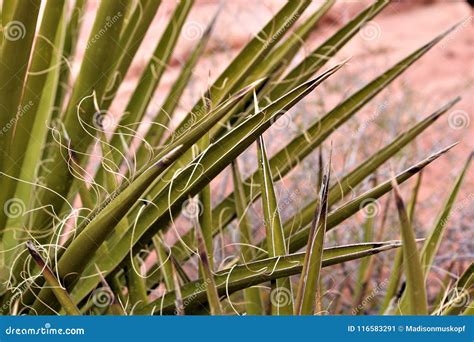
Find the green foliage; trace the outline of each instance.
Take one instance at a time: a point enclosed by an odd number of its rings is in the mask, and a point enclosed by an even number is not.
[[[320,117],[315,117],[307,129],[269,156],[263,135],[282,116],[345,68],[346,62],[334,63],[330,60],[390,2],[385,0],[375,1],[297,63],[298,53],[335,2],[327,0],[312,13],[306,13],[311,1],[289,1],[253,37],[207,89],[174,130],[171,125],[183,96],[191,85],[194,67],[211,52],[209,46],[220,11],[212,18],[186,58],[175,81],[141,139],[134,139],[141,126],[184,32],[194,1],[179,0],[118,121],[110,126],[110,110],[161,3],[155,0],[101,0],[96,11],[94,23],[74,81],[69,66],[78,45],[86,1],[48,0],[40,17],[40,0],[3,1],[0,76],[6,82],[0,89],[0,181],[2,188],[0,199],[1,277],[0,301],[9,314],[160,314],[318,314],[324,305],[324,277],[347,263],[359,263],[359,285],[352,301],[356,305],[362,304],[371,277],[376,274],[373,255],[399,251],[384,301],[376,306],[384,312],[418,314],[472,314],[472,307],[457,304],[469,302],[472,291],[472,266],[432,304],[426,297],[425,282],[471,159],[466,163],[420,252],[414,235],[415,207],[421,185],[421,170],[452,149],[453,145],[442,148],[389,179],[375,181],[362,193],[359,187],[459,101],[458,97],[406,130],[341,177],[329,177],[335,169],[330,157],[323,171],[321,152],[326,149],[325,140],[456,27],[444,32],[399,61]],[[387,240],[383,233],[376,234],[377,224],[373,218],[366,219],[364,243],[338,241],[335,228],[393,190],[396,195],[402,240]],[[287,218],[279,193],[284,178],[318,149],[320,153],[318,183],[311,200]],[[255,146],[257,159],[256,171],[246,178],[241,175],[242,154]],[[398,187],[415,175],[419,177],[407,212]],[[232,189],[223,196],[213,190],[229,166],[232,173]],[[8,23],[20,23],[23,30],[20,39],[8,35]],[[105,308],[99,300],[105,290],[110,299]],[[261,217],[254,215],[255,203],[261,203]],[[406,277],[406,291],[399,291],[400,280]],[[330,313],[348,313],[340,309]]]

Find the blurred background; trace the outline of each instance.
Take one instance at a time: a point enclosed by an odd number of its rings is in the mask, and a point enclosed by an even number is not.
[[[472,8],[467,1],[394,1],[373,21],[369,23],[328,63],[326,67],[350,57],[348,65],[317,89],[291,111],[281,117],[265,135],[270,155],[349,95],[407,55],[456,23],[463,22],[459,27],[417,62],[324,143],[325,152],[333,141],[333,171],[336,177],[343,175],[412,124],[427,116],[457,95],[463,98],[455,107],[382,168],[377,176],[385,180],[393,169],[397,173],[446,145],[459,141],[458,146],[424,170],[416,212],[415,230],[418,237],[426,236],[447,197],[452,184],[468,156],[474,149],[474,88],[474,24]],[[273,0],[255,1],[239,0],[207,1],[203,0],[196,3],[183,30],[171,62],[148,110],[150,116],[159,109],[183,62],[202,35],[211,19],[220,8],[220,12],[205,55],[194,70],[191,85],[186,91],[173,124],[177,124],[241,49],[283,5],[285,1]],[[474,260],[474,172],[471,166],[448,222],[448,229],[427,285],[439,290],[441,281],[450,273],[457,274]],[[318,159],[317,153],[313,153],[295,170],[278,183],[278,195],[285,218],[316,196]],[[111,109],[114,116],[120,116],[175,6],[176,1],[164,0]],[[383,239],[397,239],[400,232],[393,202],[387,204],[388,195],[375,203],[375,213],[362,212],[329,234],[328,244],[363,241],[361,226],[368,215],[375,215],[375,237],[381,224],[383,213],[388,208]],[[372,1],[338,1],[318,25],[307,45],[296,57],[295,64]],[[352,284],[357,281],[357,262],[338,269],[331,268],[332,274],[327,274],[327,306],[331,305],[333,297],[350,293]],[[375,295],[382,295],[385,282],[390,272],[388,259],[393,261],[394,253],[390,252],[375,256],[378,272],[370,284],[371,288],[383,287]],[[75,61],[81,60],[98,1],[89,1]],[[230,173],[227,169],[212,185],[214,202],[218,202],[233,188]],[[240,158],[245,177],[256,169],[255,149],[251,148]],[[264,234],[260,206],[257,200],[250,211],[257,234]],[[404,198],[408,202],[415,178],[402,186]],[[182,219],[176,222],[180,231],[186,231],[190,223]],[[353,192],[359,194],[375,180],[369,179]],[[304,13],[312,13],[323,1],[315,1]],[[230,246],[224,249],[222,257],[234,251]],[[73,63],[74,73],[78,71],[78,63]],[[167,239],[174,241],[177,236],[169,235]],[[455,258],[462,261],[454,264],[450,261]],[[146,118],[140,132],[148,125]],[[346,200],[351,198],[352,194],[347,194]]]

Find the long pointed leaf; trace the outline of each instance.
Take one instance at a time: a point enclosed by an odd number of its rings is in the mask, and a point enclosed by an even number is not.
[[[231,293],[248,287],[254,285],[268,281],[301,273],[303,265],[304,253],[294,254],[272,258],[233,267],[230,269],[219,272],[215,279],[219,293],[223,295],[227,293]],[[389,242],[358,244],[328,248],[324,250],[323,255],[322,267],[326,267],[348,261],[357,259],[392,249],[400,247],[400,243],[396,241],[390,241]],[[200,305],[206,304],[206,295],[202,279],[185,285],[182,289],[183,300],[187,303],[186,308],[188,311],[194,309]],[[174,293],[168,293],[165,297],[161,306],[162,299],[160,298],[145,307],[137,309],[137,314],[146,314],[158,311],[163,306],[163,313],[170,313],[174,311]]]
[[[466,162],[461,172],[455,181],[448,198],[444,204],[443,208],[435,222],[435,225],[425,243],[420,254],[425,276],[426,279],[434,259],[435,254],[439,248],[443,234],[446,229],[449,218],[457,196],[470,165],[474,154],[471,153]]]
[[[233,92],[258,65],[278,42],[286,32],[287,32],[310,3],[311,2],[307,0],[302,1],[288,2],[243,49],[239,54],[218,78],[210,88],[206,97],[210,99],[212,106],[216,106],[229,94]],[[206,103],[199,101],[177,128],[167,142],[180,136],[186,132],[186,128],[191,126],[196,119],[199,120],[205,113]]]
[[[396,180],[392,180],[392,186],[394,193],[396,206],[398,210],[401,228],[401,235],[403,243],[402,247],[403,251],[404,268],[406,277],[407,286],[406,291],[409,297],[409,309],[408,314],[417,315],[425,315],[428,313],[427,306],[427,301],[423,271],[414,233],[408,217],[402,197]]]
[[[110,255],[113,251],[113,256],[101,259],[96,262],[105,266],[101,270],[111,270],[109,266],[115,267],[120,263],[129,250],[131,237],[134,245],[138,240],[147,241],[164,225],[159,220],[169,221],[168,214],[173,211],[173,207],[178,210],[183,201],[190,195],[197,192],[228,165],[271,125],[275,118],[281,115],[282,111],[287,110],[309,93],[318,85],[343,66],[338,64],[315,79],[302,85],[254,115],[216,142],[211,144],[207,150],[197,157],[203,172],[195,173],[193,168],[187,168],[180,173],[171,184],[157,183],[161,186],[165,185],[165,189],[159,191],[163,195],[158,197],[158,201],[154,201],[157,206],[149,206],[141,213],[135,214],[140,216],[140,225],[129,231],[106,252]],[[80,268],[84,267],[91,254],[87,253],[84,259],[74,257],[75,251],[66,258],[62,257],[60,261],[67,265],[67,269],[74,269],[76,273]],[[89,277],[88,281],[92,285],[97,280]],[[82,285],[81,292],[89,288]],[[101,225],[95,229],[105,229]],[[160,202],[167,203],[162,207]],[[88,294],[83,292],[80,296]],[[70,256],[74,259],[69,261]],[[73,267],[69,268],[73,263]]]
[[[341,103],[325,115],[322,119],[318,120],[309,128],[304,132],[295,138],[283,149],[270,159],[270,165],[273,175],[284,176],[296,166],[318,146],[337,128],[345,122],[397,77],[455,28],[454,26],[400,61],[392,67]],[[213,212],[214,221],[219,223],[215,228],[214,233],[217,233],[235,217],[235,207],[233,203],[233,195],[231,194],[216,206]],[[245,190],[246,196],[252,201],[256,200],[260,194],[258,189],[251,189],[246,185]],[[256,184],[257,173],[245,180],[244,184]],[[314,208],[309,208],[306,212],[306,217],[308,224],[311,220]],[[189,244],[192,240],[192,236],[184,236],[182,240]]]
[[[112,102],[120,85],[124,79],[135,55],[145,36],[145,35],[153,20],[161,3],[161,0],[139,0],[129,19],[126,26],[120,36],[120,46],[122,46],[122,52],[118,59],[116,73],[118,79],[114,78],[112,83],[104,96],[104,100],[101,107],[107,109]]]
[[[113,73],[114,66],[113,59],[118,48],[117,44],[123,21],[123,16],[126,6],[125,1],[103,0],[100,4],[78,77],[75,84],[64,118],[63,132],[60,127],[56,134],[65,135],[69,143],[62,146],[54,146],[49,157],[55,164],[45,176],[45,187],[39,190],[38,198],[39,206],[46,206],[58,214],[64,204],[64,198],[67,194],[72,183],[73,177],[68,168],[68,149],[75,150],[80,163],[84,157],[81,153],[85,152],[93,138],[95,132],[92,130],[95,108],[92,94],[96,95],[97,99],[101,100],[105,91],[107,84]],[[49,226],[50,218],[50,210],[40,210],[34,212],[33,226],[39,230],[43,230]],[[102,28],[107,24],[111,25],[106,31]]]
[[[324,237],[326,232],[328,207],[328,196],[330,176],[331,166],[331,155],[321,185],[319,207],[315,213],[309,234],[304,263],[299,285],[298,290],[296,309],[296,313],[300,315],[310,315],[314,314],[315,308],[316,296],[319,286],[321,268],[323,256]]]
[[[11,15],[11,20],[2,22],[2,33],[4,37],[0,51],[0,78],[2,82],[0,89],[0,160],[0,170],[3,174],[1,178],[4,189],[0,194],[0,204],[3,209],[5,202],[14,194],[14,180],[4,176],[12,173],[13,178],[17,176],[19,171],[15,163],[10,162],[10,151],[13,147],[12,142],[16,123],[28,109],[20,107],[22,93],[34,37],[37,19],[41,2],[37,0],[27,0],[23,1],[15,1],[15,6],[9,8],[3,19],[8,19]],[[0,232],[3,231],[7,219],[6,215],[0,215]],[[49,59],[46,67],[49,67]],[[54,42],[55,34],[52,39]]]
[[[42,273],[57,299],[68,315],[80,315],[80,312],[73,302],[70,296],[60,283],[53,272],[43,259],[38,251],[31,241],[27,241],[26,245],[30,254],[35,262],[41,270]]]
[[[192,75],[192,71],[202,55],[211,36],[211,33],[216,21],[218,13],[216,14],[186,62],[183,66],[179,75],[172,88],[168,94],[161,107],[153,120],[152,124],[149,129],[144,135],[150,145],[154,148],[159,144],[173,115],[181,97]],[[138,166],[142,166],[146,158],[146,144],[141,144],[136,154],[136,158]]]
[[[240,173],[237,161],[236,159],[232,164],[232,172],[233,176],[234,192],[240,237],[242,259],[246,262],[255,259],[255,252],[252,243],[251,226],[246,212],[247,208],[247,204],[245,200],[241,174]],[[246,304],[246,313],[249,315],[260,315],[264,314],[262,299],[260,289],[255,287],[251,287],[244,290],[244,296]]]
[[[327,230],[329,231],[351,216],[371,203],[375,200],[388,192],[392,189],[391,179],[386,181],[360,195],[336,209],[328,215]],[[410,167],[396,176],[397,183],[401,184],[408,179],[419,172],[425,167],[442,155],[451,149],[455,145],[452,145],[431,155],[425,159]],[[296,251],[305,246],[309,235],[309,227],[307,226],[290,236],[290,252]]]
[[[133,137],[133,130],[137,127],[139,122],[141,121],[165,70],[190,10],[194,3],[194,0],[181,0],[178,4],[150,60],[138,83],[138,84],[127,105],[124,115],[122,116],[117,129],[112,138],[111,145],[118,149],[122,146],[124,140],[128,146]],[[120,155],[115,152],[112,160],[119,161]]]
[[[267,249],[270,257],[274,257],[288,254],[285,242],[285,238],[281,221],[278,204],[268,162],[267,154],[264,141],[261,135],[257,140],[258,165],[260,180],[260,186],[262,194],[262,203],[264,223],[267,239]],[[276,280],[272,287],[271,298],[288,298],[288,300],[271,300],[272,309],[272,313],[276,315],[291,315],[293,312],[293,296],[291,282],[289,278],[282,278]]]

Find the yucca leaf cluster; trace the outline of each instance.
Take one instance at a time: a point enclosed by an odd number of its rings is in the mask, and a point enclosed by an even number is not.
[[[178,118],[179,104],[192,81],[195,66],[213,52],[209,45],[220,11],[199,32],[160,108],[153,112],[151,104],[185,29],[194,5],[194,0],[178,0],[121,114],[116,116],[110,112],[150,26],[162,4],[159,0],[100,0],[82,58],[75,58],[88,0],[3,0],[1,13],[2,33],[0,44],[0,182],[1,300],[2,314],[84,314],[89,315],[210,314],[267,315],[359,314],[367,311],[385,314],[472,314],[473,264],[455,282],[448,283],[435,299],[428,297],[425,284],[471,159],[466,161],[428,237],[417,236],[413,228],[418,191],[422,185],[422,171],[455,147],[455,141],[432,152],[406,168],[382,177],[379,169],[456,105],[460,98],[448,99],[437,110],[406,129],[359,164],[341,174],[333,161],[341,150],[331,145],[332,135],[456,27],[452,26],[384,71],[322,115],[314,116],[308,127],[270,154],[264,133],[304,99],[347,68],[348,61],[335,62],[338,52],[390,3],[386,0],[376,0],[302,58],[298,54],[336,1],[328,0],[312,11],[311,0],[288,1],[241,50],[205,90],[183,118]],[[317,182],[310,200],[289,216],[284,211],[278,185],[311,154],[319,161],[306,171]],[[365,241],[344,241],[333,234],[342,223],[358,213],[379,210],[379,198],[395,200],[383,213],[396,219],[397,240],[389,239],[370,213],[360,228]],[[349,263],[358,264],[358,279],[352,286],[352,304],[328,305],[325,295],[328,275]],[[374,254],[393,253],[391,272],[376,302],[365,307],[378,266]],[[244,153],[255,153],[253,173],[243,172]],[[227,173],[232,190],[223,193],[213,190]],[[409,200],[400,189],[410,178],[415,184]],[[249,212],[258,203],[261,215],[257,219]],[[79,65],[78,75],[72,75],[72,63]]]

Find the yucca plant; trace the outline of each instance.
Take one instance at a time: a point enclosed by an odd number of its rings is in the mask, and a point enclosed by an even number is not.
[[[330,60],[390,2],[379,0],[368,6],[300,61],[297,54],[335,1],[325,1],[312,13],[306,13],[311,1],[288,1],[241,50],[173,130],[178,106],[191,80],[195,66],[205,57],[218,13],[201,33],[158,111],[150,114],[149,107],[183,32],[194,1],[179,1],[134,89],[124,112],[117,118],[108,112],[160,5],[160,0],[100,0],[82,59],[77,77],[72,76],[70,66],[75,53],[87,0],[4,0],[2,6],[0,114],[1,250],[2,314],[116,314],[195,314],[308,315],[324,313],[343,314],[370,312],[397,314],[470,314],[474,276],[472,264],[455,283],[449,281],[436,299],[428,298],[424,286],[471,158],[465,165],[428,237],[416,236],[413,227],[421,171],[455,146],[445,146],[412,165],[383,179],[376,171],[460,101],[451,100],[399,135],[357,166],[341,175],[331,161],[341,151],[330,144],[331,134],[359,112],[371,100],[454,29],[456,25],[417,49],[321,116],[271,157],[267,151],[264,132],[321,84],[330,84],[332,74],[343,72],[346,62],[334,63]],[[288,217],[278,191],[279,182],[313,153],[318,153],[318,162],[308,171],[318,184],[309,203]],[[372,209],[393,190],[397,210],[386,205],[384,216],[399,217],[399,240],[389,240],[370,214],[363,226],[364,241],[343,242],[333,230],[359,212]],[[343,304],[339,295],[335,305],[328,305],[325,295],[333,271],[354,262],[359,264],[358,281],[348,285],[353,291],[351,305]],[[371,281],[380,266],[374,256],[379,253],[396,253],[383,302],[365,305]],[[254,173],[243,177],[242,154],[255,146],[258,154]],[[210,185],[220,182],[227,169],[231,172],[232,190],[223,195]],[[398,186],[418,175],[411,201],[405,202]],[[255,203],[261,203],[261,216],[257,218],[249,212]],[[373,179],[364,192],[361,186],[366,179]],[[152,125],[143,124],[147,115]]]

